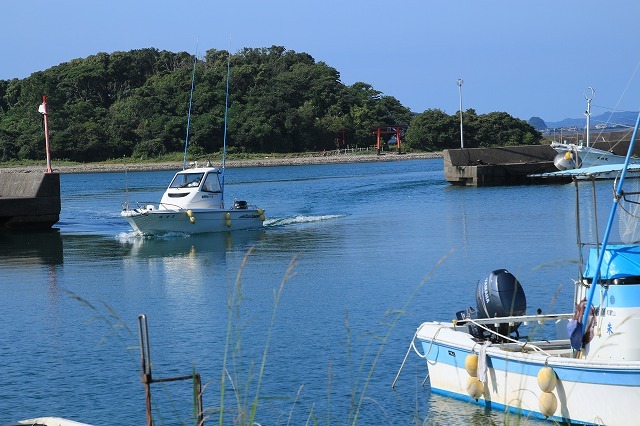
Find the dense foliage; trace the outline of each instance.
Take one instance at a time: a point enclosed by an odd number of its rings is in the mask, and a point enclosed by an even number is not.
[[[503,146],[529,145],[538,144],[543,136],[525,121],[515,118],[504,112],[494,112],[486,114],[477,115],[474,109],[469,109],[463,112],[463,136],[465,148],[477,148]],[[405,139],[407,145],[414,149],[429,151],[460,148],[461,139],[460,134],[460,114],[449,115],[438,109],[430,109],[413,117]]]
[[[342,132],[349,146],[369,146],[375,143],[374,128],[382,126],[403,126],[407,128],[407,141],[412,148],[423,150],[439,150],[458,146],[459,134],[456,118],[437,110],[429,110],[415,116],[395,98],[384,95],[366,83],[359,82],[349,86],[342,84],[338,71],[322,62],[317,62],[309,55],[274,46],[268,48],[246,48],[230,56],[228,52],[212,49],[195,61],[195,86],[189,130],[189,152],[194,155],[219,151],[223,145],[227,67],[230,58],[231,76],[229,84],[228,145],[231,150],[243,152],[299,152],[341,148]],[[44,158],[44,136],[42,116],[37,111],[43,95],[48,97],[50,135],[53,158],[87,162],[126,157],[147,158],[184,150],[194,57],[186,52],[174,53],[150,48],[126,52],[100,53],[84,59],[75,59],[22,79],[0,80],[0,161],[38,159]],[[478,116],[470,109],[465,115],[465,147],[536,143],[540,136],[531,127],[505,113],[494,113]]]

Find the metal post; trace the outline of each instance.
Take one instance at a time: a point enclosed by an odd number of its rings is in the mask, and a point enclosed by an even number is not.
[[[142,369],[141,380],[145,387],[146,405],[146,412],[147,426],[153,426],[151,404],[151,393],[150,386],[153,381],[151,371],[150,352],[148,336],[148,328],[145,314],[140,314],[138,317],[139,331],[140,343],[141,361]]]
[[[462,107],[462,90],[463,80],[458,78],[457,83],[457,84],[459,88],[459,93],[460,107],[459,112],[460,110],[460,131],[461,149],[465,148],[464,147],[463,130],[463,120],[462,116],[463,112]]]
[[[145,387],[146,401],[146,426],[153,426],[151,400],[151,383],[163,383],[187,380],[192,380],[194,385],[195,398],[194,402],[195,415],[198,425],[204,426],[204,415],[201,378],[200,374],[194,371],[192,374],[178,377],[162,378],[153,379],[151,370],[150,347],[146,315],[140,314],[138,318],[140,346],[141,360],[142,369],[141,380]]]

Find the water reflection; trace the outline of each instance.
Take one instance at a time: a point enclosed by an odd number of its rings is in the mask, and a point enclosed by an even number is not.
[[[63,263],[63,244],[62,239],[58,230],[49,230],[50,231],[12,233],[12,232],[0,233],[0,259],[10,259],[10,263],[22,265],[38,264],[51,265],[58,265]]]
[[[123,243],[129,247],[128,255],[136,258],[177,257],[193,257],[207,253],[224,255],[227,251],[247,249],[265,239],[265,230],[248,230],[246,231],[202,234],[194,235],[172,235],[161,237],[139,237],[125,238]]]
[[[482,426],[490,424],[494,425],[503,424],[536,425],[544,425],[549,423],[538,419],[511,413],[505,413],[499,410],[493,410],[486,406],[459,400],[433,393],[431,393],[428,403],[429,407],[428,414],[423,423],[429,425],[447,424],[458,425],[471,425]]]

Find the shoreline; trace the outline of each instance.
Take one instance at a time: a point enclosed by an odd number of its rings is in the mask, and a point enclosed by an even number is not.
[[[227,160],[225,166],[229,168],[254,167],[288,166],[345,163],[395,161],[422,159],[442,158],[442,152],[432,153],[410,153],[406,154],[386,153],[380,155],[376,154],[341,154],[289,157],[282,157],[272,158],[266,155],[263,159]],[[177,170],[182,170],[182,162],[139,163],[121,164],[93,163],[63,166],[55,166],[55,161],[52,167],[54,171],[62,174],[83,173],[92,173],[152,171]],[[21,173],[42,172],[46,168],[42,166],[20,166],[0,168],[0,173]]]

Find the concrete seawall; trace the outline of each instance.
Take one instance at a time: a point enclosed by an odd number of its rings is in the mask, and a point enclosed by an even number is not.
[[[517,185],[540,183],[540,182],[527,176],[531,174],[558,171],[554,165],[553,160],[558,153],[548,145],[534,145],[530,146],[522,146],[491,148],[453,149],[443,151],[445,180],[453,185],[484,186]],[[544,183],[551,183],[547,179]]]
[[[48,229],[58,222],[61,209],[60,188],[60,175],[56,173],[0,173],[0,230],[29,230]]]

